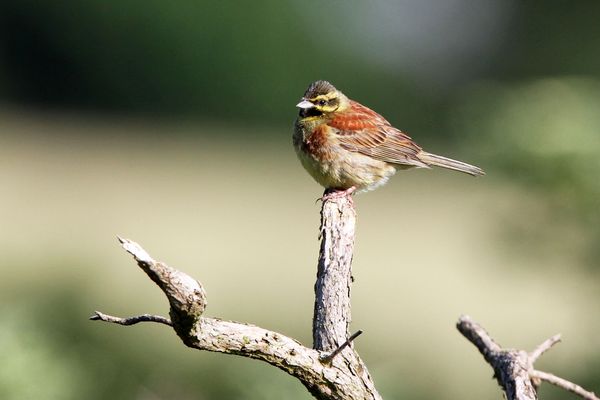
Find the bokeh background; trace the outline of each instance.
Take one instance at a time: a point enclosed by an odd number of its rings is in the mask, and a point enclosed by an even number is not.
[[[444,1],[317,2],[303,1],[226,2],[130,0],[92,2],[3,0],[0,8],[0,399],[306,399],[310,396],[298,382],[279,371],[255,361],[194,351],[183,346],[170,328],[149,324],[126,327],[87,321],[94,309],[121,316],[144,313],[167,314],[167,300],[115,242],[117,234],[137,240],[153,255],[201,280],[209,293],[208,315],[250,322],[290,335],[310,346],[313,289],[316,267],[319,188],[301,168],[290,145],[296,103],[311,80],[328,79],[353,98],[373,107],[431,151],[482,166],[488,175],[480,180],[442,170],[401,172],[385,188],[357,197],[358,223],[352,328],[366,331],[356,343],[385,399],[501,398],[488,365],[453,327],[460,313],[472,314],[503,346],[530,349],[559,331],[565,341],[542,358],[537,365],[600,393],[600,246],[600,42],[600,2]],[[544,384],[540,392],[543,399],[573,398]]]

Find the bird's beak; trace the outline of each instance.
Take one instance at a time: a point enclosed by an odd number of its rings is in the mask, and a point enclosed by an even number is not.
[[[295,106],[301,109],[306,109],[313,108],[314,106],[314,104],[308,100],[307,100],[303,98],[301,102]]]

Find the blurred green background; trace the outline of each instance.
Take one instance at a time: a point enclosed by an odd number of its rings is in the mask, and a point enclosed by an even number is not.
[[[428,150],[479,165],[489,174],[480,180],[441,170],[400,172],[385,188],[357,197],[358,223],[352,328],[366,331],[356,344],[384,398],[502,398],[487,364],[453,327],[460,313],[472,314],[503,346],[530,349],[559,331],[565,341],[538,361],[538,366],[600,393],[600,264],[600,179],[600,2],[442,1],[321,2],[315,1],[216,2],[186,1],[57,1],[3,0],[0,4],[0,268],[0,399],[305,399],[311,397],[299,383],[279,371],[255,361],[194,351],[183,346],[171,330],[161,325],[117,326],[87,321],[94,309],[121,316],[145,313],[168,314],[166,299],[117,245],[116,234],[137,240],[154,256],[200,279],[208,291],[208,315],[254,323],[290,335],[310,346],[319,205],[313,202],[322,191],[299,166],[290,143],[296,103],[311,80],[328,79],[350,96],[379,111]],[[565,399],[573,396],[543,385],[541,399]]]

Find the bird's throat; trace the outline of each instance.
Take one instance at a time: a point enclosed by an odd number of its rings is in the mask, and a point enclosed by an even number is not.
[[[322,117],[324,114],[323,112],[314,107],[310,107],[312,108],[302,109],[300,110],[299,115],[302,119]]]

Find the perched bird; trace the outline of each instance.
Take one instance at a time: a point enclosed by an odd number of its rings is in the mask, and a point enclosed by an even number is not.
[[[349,98],[327,81],[316,81],[309,86],[297,107],[301,110],[295,122],[293,138],[294,147],[303,166],[316,181],[327,189],[324,197],[347,195],[355,191],[359,192],[372,190],[386,183],[391,176],[399,169],[441,167],[466,173],[475,176],[484,175],[483,170],[472,165],[426,152],[402,131],[394,127],[379,114]]]

